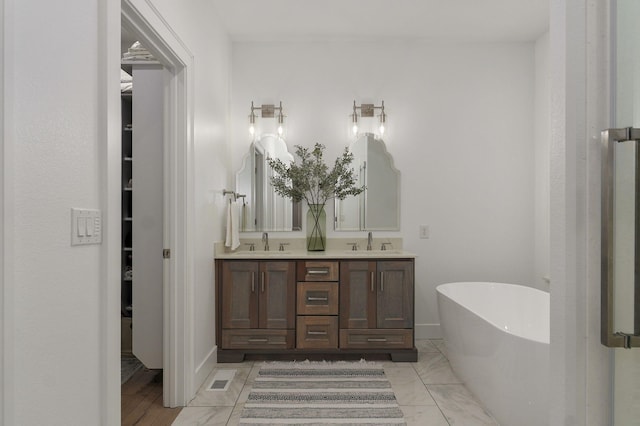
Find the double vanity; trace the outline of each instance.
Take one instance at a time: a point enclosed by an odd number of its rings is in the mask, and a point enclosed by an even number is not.
[[[401,239],[387,238],[371,241],[371,231],[400,231],[400,175],[383,141],[372,134],[364,134],[350,146],[357,185],[366,188],[360,195],[334,200],[333,231],[369,232],[369,240],[338,238],[327,240],[327,251],[308,252],[303,238],[278,239],[269,246],[269,241],[244,239],[238,251],[232,252],[219,245],[215,252],[217,316],[216,323],[217,362],[239,362],[245,359],[345,359],[378,358],[400,361],[417,361],[417,351],[414,344],[414,255],[401,250]],[[281,237],[288,231],[302,231],[302,205],[277,195],[270,182],[274,172],[268,165],[268,159],[278,159],[286,163],[294,160],[285,141],[276,135],[265,134],[253,142],[236,177],[235,200],[242,212],[239,221],[239,232],[277,231]]]
[[[226,252],[221,248],[215,256],[217,313],[216,324],[217,362],[239,362],[245,359],[356,359],[365,358],[388,359],[395,361],[417,361],[417,351],[414,344],[414,255],[398,249],[374,250],[351,250],[346,242],[334,241],[327,251],[313,252],[295,248],[295,242],[280,244],[280,248],[292,246],[292,250],[250,251]]]

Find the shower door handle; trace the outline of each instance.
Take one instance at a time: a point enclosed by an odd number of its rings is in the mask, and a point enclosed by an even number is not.
[[[636,128],[605,129],[601,135],[602,157],[601,196],[601,250],[602,254],[601,273],[601,343],[608,347],[640,347],[640,190],[640,129]],[[623,211],[634,211],[633,224],[632,243],[626,242],[635,247],[635,255],[632,268],[629,264],[626,270],[627,276],[632,276],[631,283],[634,293],[633,308],[633,332],[615,331],[620,326],[615,323],[615,305],[616,286],[623,284],[622,273],[613,274],[616,263],[616,246],[623,238],[615,239],[616,225],[616,201],[628,199],[620,195],[616,196],[616,174],[621,172],[615,168],[619,163],[616,159],[616,148],[620,144],[635,144],[635,154],[633,176],[635,196],[633,202],[634,206],[621,207]],[[618,221],[623,220],[618,217]]]

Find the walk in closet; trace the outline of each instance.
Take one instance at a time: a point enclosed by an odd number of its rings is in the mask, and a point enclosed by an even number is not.
[[[133,353],[148,369],[162,369],[163,347],[163,149],[164,82],[166,70],[159,63],[152,61],[131,61],[122,63],[122,69],[132,77],[131,91],[124,86],[121,94],[122,116],[122,243],[121,280],[122,354]]]

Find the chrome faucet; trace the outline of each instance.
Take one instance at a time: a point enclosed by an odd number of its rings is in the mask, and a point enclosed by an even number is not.
[[[372,240],[373,242],[372,232],[368,232],[367,249],[369,251],[373,250],[372,249]]]
[[[269,239],[267,231],[262,234],[262,242],[266,243],[265,244],[264,247],[264,251],[269,251]]]

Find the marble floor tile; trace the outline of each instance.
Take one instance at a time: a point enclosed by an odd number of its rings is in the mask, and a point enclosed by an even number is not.
[[[399,406],[404,415],[404,418],[408,426],[449,426],[449,424],[440,410],[437,406]]]
[[[439,352],[439,348],[435,345],[433,340],[420,339],[415,341],[415,345],[419,352]]]
[[[435,405],[435,402],[427,390],[424,384],[414,369],[398,368],[385,368],[385,373],[394,391],[397,400],[400,405]]]
[[[211,383],[217,371],[230,369],[225,366],[224,368],[216,368],[211,372],[194,398],[187,406],[193,407],[197,406],[204,407],[209,407],[234,406],[246,382],[247,378],[251,371],[251,367],[245,368],[234,368],[236,372],[227,390],[225,391],[211,391],[206,389]]]
[[[426,385],[429,391],[447,420],[452,425],[477,426],[490,425],[497,426],[498,424],[489,413],[485,410],[481,404],[467,389],[464,385]]]
[[[247,400],[252,388],[253,384],[254,383],[246,383],[239,395],[236,404],[242,404],[246,403]]]
[[[261,364],[261,362],[259,361],[254,361],[248,360],[250,361],[245,361],[237,363],[216,363],[213,368],[225,369],[246,368],[250,368],[256,364]]]
[[[238,404],[234,407],[233,412],[232,412],[227,424],[229,426],[235,426],[239,424],[241,414],[244,407],[244,403],[240,404]]]
[[[407,368],[411,369],[412,367],[411,362],[403,362],[383,361],[372,361],[379,364],[384,368],[392,367],[401,368]]]
[[[458,384],[462,383],[456,376],[451,367],[448,361],[441,353],[437,352],[438,353],[420,353],[419,358],[417,363],[413,363],[414,368],[422,380],[426,384]]]
[[[255,379],[258,375],[258,373],[263,364],[261,363],[255,363],[252,367],[249,375],[248,375],[246,383],[249,384],[253,384],[255,380]]]
[[[446,345],[443,339],[433,339],[429,341],[444,355],[444,356],[448,358],[447,350]]]
[[[227,425],[233,410],[233,407],[184,407],[172,424],[172,426],[194,426]]]
[[[418,362],[395,363],[390,361],[380,361],[390,382],[408,425],[427,425],[432,426],[461,425],[466,426],[489,425],[498,425],[495,421],[453,373],[446,356],[446,350],[443,340],[439,339],[415,340],[418,351]],[[217,364],[193,400],[183,410],[174,423],[175,426],[224,424],[237,426],[242,410],[260,369],[264,362],[260,361],[239,363],[229,363]],[[228,390],[220,392],[206,390],[217,371],[226,369],[236,369],[236,374]]]

